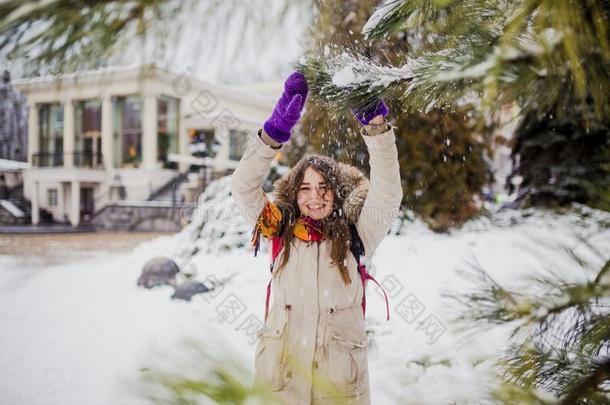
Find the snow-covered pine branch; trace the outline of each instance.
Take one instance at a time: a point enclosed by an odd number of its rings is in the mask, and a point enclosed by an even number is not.
[[[389,34],[396,34],[395,42],[405,42],[401,63],[385,65],[369,57],[367,46],[357,43],[349,49],[336,49],[334,55],[325,52],[313,58],[316,62],[300,64],[310,81],[316,82],[313,93],[320,96],[320,101],[344,109],[366,105],[376,96],[398,96],[406,109],[412,108],[420,111],[457,105],[467,95],[470,100],[474,94],[480,98],[484,115],[489,115],[507,102],[516,101],[521,108],[533,107],[546,111],[556,108],[555,115],[560,115],[565,106],[561,102],[567,84],[583,101],[587,96],[593,99],[597,117],[610,116],[608,65],[603,63],[605,50],[610,48],[604,28],[587,23],[586,18],[604,21],[610,11],[580,2],[574,4],[561,1],[562,7],[554,8],[545,3],[522,0],[511,2],[503,0],[444,2],[428,0],[391,0],[380,5],[363,28],[365,38],[378,41],[378,46],[384,47],[383,39]],[[592,63],[585,65],[580,62],[586,58]],[[565,18],[569,14],[575,18]]]

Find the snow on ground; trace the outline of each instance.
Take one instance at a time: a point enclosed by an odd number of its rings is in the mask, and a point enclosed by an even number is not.
[[[255,259],[248,248],[236,248],[227,252],[201,250],[185,268],[196,269],[196,278],[235,276],[212,296],[196,296],[190,303],[171,300],[172,288],[162,286],[149,291],[135,286],[143,265],[153,256],[183,257],[193,244],[204,245],[207,237],[218,238],[212,233],[193,243],[195,225],[178,234],[160,237],[140,244],[131,252],[92,252],[89,258],[78,257],[72,262],[47,265],[42,261],[20,261],[10,255],[0,257],[0,404],[138,404],[133,389],[142,370],[161,369],[179,372],[202,373],[208,364],[197,364],[184,343],[187,338],[219,361],[235,361],[247,370],[247,379],[252,377],[255,343],[243,326],[254,317],[262,320],[268,272],[268,255],[260,254]],[[536,210],[497,212],[491,219],[481,218],[448,235],[433,234],[418,222],[405,224],[399,236],[388,236],[380,246],[375,258],[377,279],[385,285],[390,297],[391,321],[385,322],[385,304],[370,283],[368,287],[367,328],[371,330],[369,361],[373,403],[436,404],[479,402],[493,383],[492,363],[506,344],[506,330],[497,328],[468,339],[456,333],[450,321],[452,309],[440,295],[445,291],[465,291],[467,285],[456,273],[475,259],[501,282],[516,288],[521,285],[520,276],[553,268],[569,278],[581,279],[587,275],[574,265],[560,249],[560,244],[571,245],[597,265],[602,262],[576,241],[576,235],[590,235],[592,243],[605,253],[610,245],[609,214],[584,209],[585,217],[573,213],[561,216]],[[228,321],[222,309],[228,301],[241,303],[237,317]]]

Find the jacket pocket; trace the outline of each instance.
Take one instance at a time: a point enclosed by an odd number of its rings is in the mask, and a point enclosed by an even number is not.
[[[287,353],[286,330],[287,320],[285,312],[278,316],[277,313],[272,312],[266,324],[256,335],[260,338],[255,353],[255,377],[260,381],[267,385],[273,391],[277,391],[283,388],[287,380]]]
[[[327,369],[329,378],[342,394],[346,396],[356,395],[364,391],[368,377],[367,340],[366,331],[357,329],[352,325],[334,322],[329,324],[328,357]]]

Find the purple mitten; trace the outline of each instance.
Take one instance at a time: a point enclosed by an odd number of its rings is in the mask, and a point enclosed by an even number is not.
[[[359,121],[363,125],[367,125],[374,118],[379,115],[383,115],[384,117],[388,115],[388,109],[386,105],[383,100],[379,100],[377,103],[364,111],[361,112],[353,110],[352,111],[355,116]]]
[[[292,129],[299,119],[307,97],[308,87],[306,79],[302,73],[298,72],[293,72],[285,81],[283,94],[277,103],[270,118],[264,123],[263,128],[268,135],[277,142],[283,143],[290,139]]]

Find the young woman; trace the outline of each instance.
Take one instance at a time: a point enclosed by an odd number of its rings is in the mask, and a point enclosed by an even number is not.
[[[253,242],[257,248],[260,241],[279,252],[272,264],[272,303],[255,351],[255,378],[269,386],[285,404],[370,404],[367,346],[368,339],[364,327],[363,284],[356,259],[350,250],[354,229],[360,238],[367,256],[371,257],[389,229],[398,212],[402,196],[402,190],[393,128],[384,121],[389,110],[381,100],[374,109],[354,114],[362,125],[361,133],[370,154],[370,181],[356,168],[319,155],[307,155],[275,183],[273,202],[262,190],[262,182],[276,154],[289,139],[291,130],[300,117],[307,96],[308,86],[303,74],[296,72],[287,77],[282,95],[271,116],[258,132],[258,137],[249,146],[233,175],[232,194],[244,218],[254,225]]]

